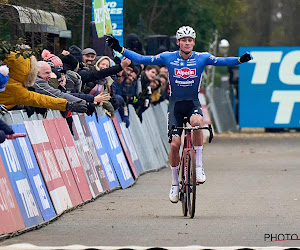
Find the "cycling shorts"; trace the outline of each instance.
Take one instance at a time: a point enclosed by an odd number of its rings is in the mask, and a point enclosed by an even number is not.
[[[184,117],[187,117],[189,123],[191,115],[199,115],[203,116],[201,105],[199,101],[200,100],[185,100],[183,101],[171,101],[169,102],[168,111],[168,129],[169,129],[174,125],[177,127],[182,127],[183,123]],[[180,137],[182,133],[183,129],[175,129],[172,131],[173,132],[168,134],[169,138],[170,141],[172,137]]]

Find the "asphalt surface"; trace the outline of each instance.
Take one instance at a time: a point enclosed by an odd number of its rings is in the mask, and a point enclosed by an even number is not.
[[[286,239],[290,238],[286,234],[296,234],[300,238],[300,134],[229,134],[217,136],[212,144],[206,144],[204,150],[204,165],[207,178],[206,183],[197,187],[197,195],[196,214],[194,219],[181,216],[181,204],[172,204],[168,199],[171,177],[170,169],[166,168],[140,176],[135,185],[124,190],[117,190],[79,208],[63,215],[59,219],[44,227],[0,242],[0,247],[24,242],[40,246],[65,246],[75,244],[90,246],[123,246],[162,247],[187,246],[194,245],[215,247],[220,246],[242,246],[257,247],[276,246],[285,247],[300,246],[300,240],[287,241],[270,241],[267,234],[272,235],[274,240],[281,233]],[[278,239],[283,239],[282,235]]]

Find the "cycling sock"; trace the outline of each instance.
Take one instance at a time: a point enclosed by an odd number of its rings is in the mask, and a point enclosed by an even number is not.
[[[172,165],[171,169],[172,173],[172,185],[179,185],[178,174],[178,170],[179,166],[173,167]]]
[[[196,158],[196,167],[202,167],[202,154],[203,146],[194,146],[194,148],[196,152],[195,156]]]

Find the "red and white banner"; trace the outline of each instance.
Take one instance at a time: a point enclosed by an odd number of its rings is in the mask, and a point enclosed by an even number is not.
[[[51,146],[56,158],[58,165],[60,169],[61,173],[63,179],[73,205],[73,206],[77,206],[83,202],[73,175],[69,165],[69,163],[65,154],[65,152],[61,143],[55,124],[54,119],[45,119],[47,120],[43,120],[43,123],[47,134],[50,141]],[[63,133],[69,133],[69,130],[64,130]],[[59,128],[60,130],[63,128]]]
[[[59,168],[57,164],[55,156],[51,146],[45,129],[41,120],[36,120],[32,121],[24,121],[25,126],[30,140],[38,162],[47,187],[48,191],[53,202],[54,207],[58,215],[64,211],[72,207],[73,207],[69,194],[65,185]]]
[[[0,157],[0,235],[9,233],[20,230],[25,228],[25,225],[20,211],[13,191],[7,174],[2,160]]]
[[[63,147],[74,177],[76,182],[83,201],[86,201],[92,199],[92,195],[86,178],[84,170],[77,151],[71,134],[68,126],[65,119],[63,118],[55,118],[54,121],[57,130]]]

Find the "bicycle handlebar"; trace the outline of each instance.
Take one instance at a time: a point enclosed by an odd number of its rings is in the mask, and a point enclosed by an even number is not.
[[[168,132],[169,136],[173,130],[176,129],[181,129],[189,131],[201,129],[203,130],[204,129],[208,130],[210,135],[209,138],[208,142],[209,142],[210,144],[213,139],[213,133],[211,124],[207,124],[209,125],[206,127],[194,126],[196,127],[177,127],[174,125],[173,124],[170,130],[169,128],[169,134]],[[171,141],[169,138],[169,144]],[[170,138],[170,136],[168,137]]]

